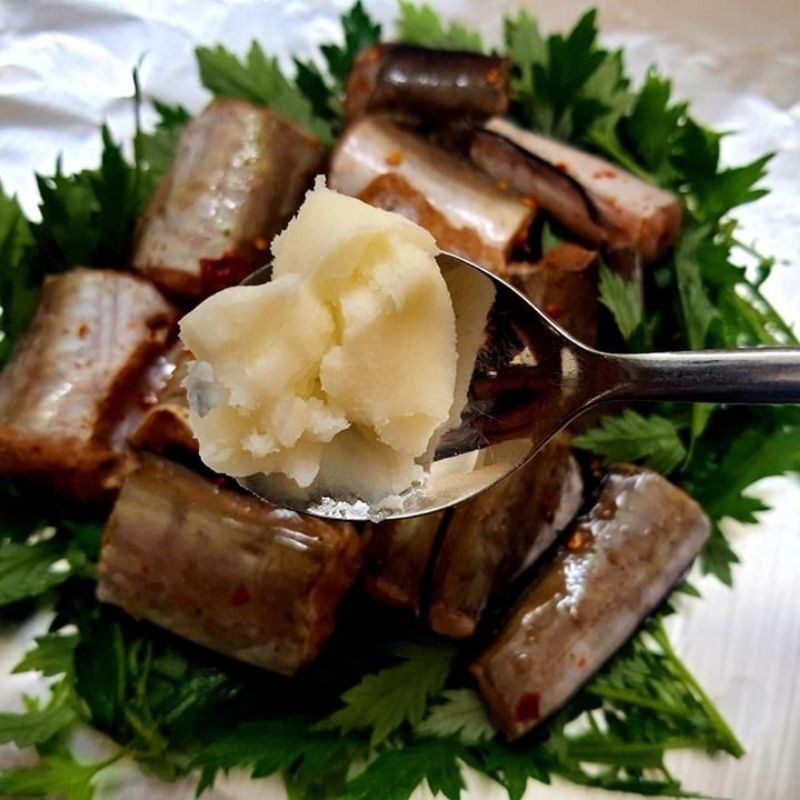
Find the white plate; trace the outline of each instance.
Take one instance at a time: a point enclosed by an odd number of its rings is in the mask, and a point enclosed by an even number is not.
[[[96,163],[99,150],[98,122],[108,121],[117,138],[131,138],[131,69],[140,59],[144,93],[197,110],[206,98],[198,83],[192,52],[194,45],[221,42],[241,52],[255,36],[268,51],[288,60],[289,54],[311,55],[315,44],[338,36],[338,15],[350,2],[233,0],[139,2],[132,0],[0,0],[0,176],[6,189],[17,192],[29,214],[35,210],[34,170],[49,172],[60,151],[67,171]],[[651,62],[673,78],[677,96],[692,99],[695,116],[713,127],[739,132],[724,141],[723,158],[733,165],[776,150],[768,181],[773,191],[769,198],[739,211],[745,241],[757,240],[764,250],[784,260],[767,285],[767,293],[790,320],[800,323],[800,235],[800,59],[797,55],[800,27],[797,0],[773,0],[758,4],[737,0],[637,0],[602,0],[598,3],[604,41],[625,48],[629,69],[639,78]],[[787,479],[765,481],[758,489],[774,508],[756,527],[728,527],[744,563],[735,570],[736,588],[732,592],[710,580],[699,580],[704,599],[687,603],[670,625],[677,647],[743,741],[749,753],[739,763],[728,757],[709,759],[693,753],[674,756],[668,761],[689,788],[738,800],[789,800],[800,795],[800,663],[800,485]],[[587,4],[573,0],[546,3],[470,0],[435,4],[445,13],[482,29],[491,41],[499,35],[501,14],[527,5],[547,29],[564,29],[575,21]],[[123,765],[102,795],[117,798],[192,798],[193,782],[167,786],[140,776],[133,765]],[[282,797],[279,781],[253,782],[235,774],[206,796],[212,800]],[[532,786],[525,798],[543,800],[611,797],[608,793],[562,785]],[[0,678],[0,707],[19,708],[21,692],[42,689],[32,675]],[[35,630],[30,626],[2,642],[0,665],[4,676],[26,647]],[[92,759],[109,745],[101,737],[82,733],[75,741],[76,750]],[[471,774],[469,798],[503,798],[504,791]],[[388,31],[396,10],[392,0],[366,2]],[[2,752],[3,760],[29,758],[8,748]]]

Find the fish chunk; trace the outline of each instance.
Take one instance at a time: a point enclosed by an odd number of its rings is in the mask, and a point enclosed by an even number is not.
[[[598,253],[570,243],[564,243],[551,248],[537,263],[513,262],[509,265],[509,282],[576,339],[591,346],[596,344],[598,329],[598,283],[597,269]]]
[[[508,59],[469,52],[433,49],[398,43],[380,43],[364,50],[357,58],[349,77],[345,105],[346,115],[351,116],[369,111],[389,111],[394,115],[414,121],[436,119],[443,123],[467,119],[475,121],[506,112],[511,100]]]
[[[286,675],[292,675],[315,658],[334,628],[336,608],[357,575],[361,560],[361,541],[351,524],[333,524],[275,507],[233,490],[222,488],[185,468],[155,456],[145,455],[139,470],[127,478],[104,532],[98,572],[98,599],[119,606],[135,618],[144,618],[180,636],[234,658]]]
[[[162,363],[167,379],[163,386],[155,393],[143,417],[134,428],[128,438],[134,448],[160,452],[173,448],[192,453],[198,453],[198,443],[190,425],[188,397],[183,384],[188,372],[188,366],[192,359],[191,355],[179,341],[163,356]]]
[[[425,576],[444,516],[444,511],[433,514],[369,525],[365,537],[365,587],[371,596],[388,605],[410,609],[416,616],[420,613]]]
[[[519,192],[532,196],[543,210],[578,235],[595,244],[607,243],[612,249],[633,247],[648,264],[662,255],[675,243],[680,232],[682,212],[678,197],[647,183],[602,159],[562,143],[523,129],[500,117],[494,117],[475,133],[470,150],[470,158],[489,175],[508,184]]]
[[[657,473],[627,465],[614,468],[604,479],[597,502],[569,531],[564,545],[540,571],[493,643],[470,667],[495,724],[511,738],[520,737],[561,707],[614,653],[659,604],[687,570],[709,536],[710,522],[694,500]]]
[[[241,100],[226,99],[213,101],[201,115],[187,125],[180,139],[174,163],[161,182],[138,228],[132,267],[172,293],[190,297],[202,297],[239,282],[256,267],[266,262],[271,239],[282,229],[300,205],[314,175],[320,170],[324,154],[319,142],[297,124],[269,110]]]
[[[558,437],[534,457],[530,462],[507,478],[456,508],[448,527],[433,570],[431,599],[428,618],[430,626],[435,632],[455,638],[464,638],[473,635],[483,611],[493,593],[507,584],[520,570],[533,563],[554,541],[558,532],[566,526],[577,512],[582,498],[582,483],[577,465],[570,455],[568,436]]]
[[[518,195],[498,189],[494,182],[468,164],[457,159],[420,137],[400,128],[385,117],[364,115],[348,125],[331,157],[329,180],[331,188],[387,210],[399,213],[425,228],[433,235],[441,249],[456,253],[504,276],[508,259],[515,245],[526,237],[535,209]]]
[[[0,376],[0,475],[44,481],[60,492],[84,500],[98,500],[117,487],[125,468],[124,433],[132,415],[142,414],[142,402],[160,377],[147,371],[167,343],[177,320],[177,312],[150,283],[121,271],[78,269],[46,279],[40,303],[29,327]]]

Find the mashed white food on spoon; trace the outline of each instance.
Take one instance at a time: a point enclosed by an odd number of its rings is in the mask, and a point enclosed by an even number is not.
[[[264,285],[232,287],[210,297],[181,320],[181,339],[195,356],[188,383],[192,426],[199,441],[201,458],[211,469],[235,477],[282,474],[311,495],[356,498],[371,504],[423,483],[437,436],[450,414],[454,398],[457,362],[455,319],[451,299],[436,262],[437,247],[429,232],[400,216],[328,190],[320,178],[295,217],[273,243],[273,278]]]

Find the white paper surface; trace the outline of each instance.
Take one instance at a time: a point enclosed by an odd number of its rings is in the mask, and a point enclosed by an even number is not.
[[[35,213],[34,170],[50,172],[59,152],[67,171],[97,163],[99,148],[98,123],[107,120],[117,138],[129,139],[133,128],[131,68],[140,61],[143,93],[198,110],[207,98],[198,81],[192,52],[195,45],[221,42],[241,53],[255,36],[267,51],[287,60],[290,54],[310,56],[316,43],[332,39],[339,34],[338,16],[350,1],[270,0],[0,0],[0,177],[6,189],[18,193],[28,214]],[[800,325],[800,59],[800,6],[796,0],[772,0],[758,4],[737,0],[637,0],[599,0],[600,23],[606,43],[624,48],[630,70],[639,78],[652,62],[673,79],[677,96],[692,99],[695,116],[712,127],[739,131],[724,141],[723,158],[732,165],[775,150],[768,181],[773,193],[765,200],[739,210],[743,238],[780,259],[765,292],[789,319]],[[679,650],[735,729],[749,752],[741,761],[680,753],[669,761],[688,788],[737,800],[790,800],[800,795],[800,700],[800,484],[782,479],[764,482],[759,489],[773,507],[758,526],[729,529],[744,563],[735,570],[736,587],[732,592],[710,580],[698,581],[705,598],[684,604],[684,613],[672,620],[672,632]],[[547,29],[565,29],[588,5],[577,0],[543,2],[458,0],[434,4],[448,14],[482,29],[490,40],[498,38],[502,13],[528,6]],[[26,647],[41,620],[18,634],[0,639],[0,708],[19,708],[21,693],[43,690],[32,674],[5,677]],[[132,764],[120,765],[100,796],[118,798],[193,798],[194,782],[168,785],[140,776]],[[279,781],[254,782],[235,774],[205,796],[212,800],[283,797]],[[609,793],[584,790],[565,784],[549,787],[536,784],[525,800],[609,798]],[[75,750],[92,760],[110,746],[101,737],[87,732],[75,738]],[[489,781],[470,774],[470,797],[500,799],[505,793]],[[396,14],[392,0],[367,0],[367,6],[388,27]],[[3,762],[28,762],[32,755],[7,748],[0,753]]]

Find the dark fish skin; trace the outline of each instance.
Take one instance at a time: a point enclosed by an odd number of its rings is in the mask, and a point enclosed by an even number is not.
[[[198,452],[199,446],[190,426],[188,397],[182,384],[187,374],[188,365],[192,358],[179,341],[163,357],[163,367],[168,377],[165,383],[155,393],[152,404],[147,409],[143,417],[130,433],[128,440],[134,448],[157,452],[176,448],[194,454]]]
[[[472,166],[437,147],[422,137],[401,128],[384,115],[362,115],[349,124],[332,153],[329,169],[329,180],[331,188],[387,210],[399,213],[425,228],[433,235],[441,249],[453,252],[488,268],[500,275],[505,275],[508,260],[514,247],[526,237],[536,209],[516,193],[500,189],[492,180]]]
[[[45,483],[64,495],[89,501],[105,499],[117,487],[127,466],[123,431],[131,418],[144,413],[142,404],[149,393],[147,369],[165,348],[179,315],[153,285],[135,276],[118,271],[79,269],[46,278],[39,306],[27,330],[0,376],[0,474]]]
[[[467,638],[474,634],[483,611],[494,593],[503,588],[518,572],[534,562],[551,544],[576,513],[582,501],[582,485],[578,468],[570,454],[568,437],[562,435],[549,444],[526,465],[499,483],[457,507],[448,525],[432,572],[432,589],[428,617],[429,626],[436,632],[453,638]]]
[[[444,516],[444,511],[423,516],[368,525],[365,535],[365,555],[364,584],[367,591],[373,598],[388,605],[408,609],[418,617],[423,600],[424,585],[430,559],[433,552]]]
[[[624,465],[611,470],[601,484],[598,500],[586,514],[578,518],[568,533],[563,546],[543,566],[494,641],[470,666],[494,723],[511,739],[522,736],[560,708],[616,651],[656,607],[685,573],[709,536],[710,523],[698,504],[656,472]]]
[[[595,245],[604,244],[613,249],[633,248],[647,264],[660,257],[672,247],[680,234],[682,213],[678,198],[591,154],[518,127],[508,120],[495,117],[474,133],[469,156],[483,171],[535,200],[541,209],[584,240]]]
[[[467,119],[477,122],[491,116],[505,114],[511,102],[509,75],[510,63],[508,59],[469,52],[433,49],[398,43],[381,43],[368,48],[358,56],[349,77],[345,105],[346,116],[352,117],[365,112],[388,112],[395,116],[413,121],[435,118],[444,123]]]
[[[160,183],[142,219],[137,234],[132,267],[172,293],[196,299],[239,282],[251,271],[268,260],[270,240],[282,229],[300,205],[314,175],[321,170],[324,154],[320,142],[295,123],[267,109],[241,100],[227,99],[213,101],[182,133],[173,164]]]
[[[127,478],[104,532],[97,593],[99,600],[117,605],[136,618],[144,618],[183,637],[234,658],[289,676],[311,663],[333,630],[337,606],[356,578],[361,564],[361,541],[353,526],[343,523],[333,524],[275,507],[233,490],[225,489],[183,467],[155,456],[143,456],[140,468]]]

